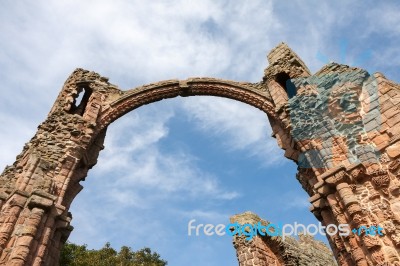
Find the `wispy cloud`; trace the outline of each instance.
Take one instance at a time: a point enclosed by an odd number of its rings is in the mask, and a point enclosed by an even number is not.
[[[212,136],[219,138],[227,150],[240,150],[244,152],[245,156],[255,156],[262,161],[265,165],[278,164],[284,160],[283,153],[276,144],[276,140],[271,137],[271,129],[266,114],[253,107],[226,99],[220,99],[213,97],[203,97],[199,98],[190,98],[183,103],[183,108],[188,116],[203,133]]]
[[[113,128],[109,131],[105,145],[107,149],[100,155],[99,165],[94,171],[93,175],[97,175],[105,182],[102,187],[109,196],[109,200],[115,201],[122,205],[130,205],[135,204],[143,207],[149,204],[155,203],[166,198],[176,198],[185,201],[188,197],[194,200],[204,199],[213,200],[232,200],[240,195],[234,191],[227,191],[220,186],[220,178],[198,167],[196,163],[196,157],[182,150],[174,151],[161,151],[159,147],[160,142],[168,136],[168,121],[174,117],[174,109],[163,109],[164,112],[157,112],[157,108],[151,108],[120,119]],[[151,195],[145,192],[151,190]]]
[[[282,207],[287,210],[291,210],[295,209],[297,210],[301,209],[308,210],[309,206],[310,208],[310,203],[305,195],[289,194],[288,193],[285,197],[286,200],[285,201]]]

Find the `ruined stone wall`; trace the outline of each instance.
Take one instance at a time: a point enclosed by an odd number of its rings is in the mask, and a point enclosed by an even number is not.
[[[167,98],[206,95],[230,98],[253,106],[266,113],[279,146],[285,150],[285,156],[300,165],[296,177],[310,197],[311,211],[324,224],[348,224],[353,228],[378,225],[384,228],[384,236],[374,237],[366,235],[333,236],[328,239],[339,265],[400,265],[400,192],[399,183],[400,161],[400,86],[388,80],[380,73],[372,75],[361,69],[331,63],[312,75],[303,61],[283,42],[272,50],[268,56],[269,64],[261,81],[255,84],[207,78],[194,78],[186,80],[170,80],[142,86],[128,91],[123,91],[98,74],[81,69],[75,70],[67,80],[47,118],[39,127],[37,133],[25,147],[12,166],[8,166],[0,176],[0,265],[57,265],[60,250],[72,229],[70,224],[72,216],[68,211],[71,203],[82,188],[81,184],[90,169],[96,164],[99,153],[102,149],[107,128],[116,119],[141,106]],[[271,260],[280,260],[272,245],[265,245],[261,248],[268,254],[276,254]],[[237,250],[246,250],[238,241]],[[82,101],[78,103],[79,95],[83,95]]]
[[[83,187],[78,183],[85,178],[88,170],[96,163],[98,154],[101,149],[105,131],[93,138],[97,115],[100,108],[101,89],[91,93],[96,85],[88,82],[97,78],[107,86],[106,80],[101,80],[99,75],[88,71],[76,70],[66,82],[46,121],[39,125],[37,133],[26,145],[14,164],[6,168],[0,178],[0,205],[1,209],[0,222],[0,265],[56,265],[58,261],[60,248],[67,239],[72,229],[70,225],[71,215],[68,211],[72,199]],[[75,100],[80,92],[85,90],[86,94],[80,106],[76,106]]]
[[[281,236],[271,236],[267,234],[265,236],[257,235],[250,240],[246,240],[246,236],[237,234],[233,238],[233,243],[237,253],[237,257],[240,265],[265,266],[269,265],[280,266],[337,266],[332,252],[323,242],[315,240],[312,236],[300,235],[298,239],[287,236],[283,240]],[[236,223],[243,225],[249,224],[254,225],[260,222],[265,226],[270,223],[262,219],[255,214],[250,212],[245,213],[232,216],[230,219],[231,224]]]
[[[368,227],[380,225],[386,233],[383,237],[372,237],[366,234],[359,236],[352,234],[346,237],[335,235],[329,239],[331,246],[340,265],[400,265],[398,233],[400,227],[399,218],[399,149],[400,111],[398,107],[400,96],[400,86],[388,80],[380,73],[371,75],[364,70],[334,63],[329,64],[313,75],[303,74],[295,67],[287,67],[284,63],[272,64],[267,68],[264,79],[272,95],[280,95],[273,98],[277,107],[276,112],[285,127],[272,125],[281,148],[297,151],[286,152],[286,156],[297,162],[299,166],[297,178],[310,196],[311,210],[319,220],[326,224],[349,224],[351,228]],[[301,68],[304,64],[293,55],[292,59],[288,58],[288,47],[283,44],[273,51],[273,58],[284,56],[286,64],[293,61],[295,66]],[[280,96],[291,88],[295,86],[296,94],[291,97]],[[280,136],[285,136],[285,128],[290,130],[290,139],[284,139]],[[287,76],[291,79],[283,83],[279,79],[279,75]]]

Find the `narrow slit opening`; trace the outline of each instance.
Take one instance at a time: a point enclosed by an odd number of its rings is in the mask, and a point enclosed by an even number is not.
[[[80,92],[76,97],[71,108],[71,109],[70,113],[75,114],[81,115],[82,117],[85,112],[89,99],[92,93],[92,90],[88,88],[84,87],[85,88],[82,88]]]

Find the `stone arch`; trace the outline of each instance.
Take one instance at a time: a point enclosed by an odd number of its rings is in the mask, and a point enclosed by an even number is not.
[[[258,83],[248,83],[206,78],[194,78],[182,81],[172,80],[151,84],[127,91],[122,91],[99,74],[77,68],[66,81],[47,118],[38,128],[37,134],[25,146],[13,165],[7,167],[0,176],[0,265],[57,265],[60,249],[72,230],[69,206],[82,187],[80,183],[95,164],[102,149],[107,128],[112,122],[135,108],[166,98],[181,96],[210,95],[234,99],[251,105],[266,113],[279,146],[285,150],[285,156],[299,163],[297,178],[310,196],[311,212],[324,224],[349,224],[351,228],[380,225],[385,226],[385,235],[374,238],[367,234],[334,235],[327,237],[340,265],[400,265],[400,259],[400,136],[400,110],[397,105],[400,97],[400,86],[379,74],[371,76],[364,70],[334,63],[329,64],[313,75],[298,56],[285,44],[281,43],[268,54],[269,65],[266,69],[262,81]],[[282,77],[288,78],[297,89],[289,94]],[[77,97],[82,91],[86,92],[80,105],[76,106]],[[346,111],[346,116],[341,115],[341,106],[353,106]],[[348,92],[353,92],[352,103],[343,96]]]
[[[107,90],[108,95],[101,95],[102,90],[96,89],[95,83],[84,80],[78,76],[83,75],[90,75],[94,73],[81,69],[77,69],[71,76],[74,84],[87,87],[92,87],[94,99],[103,99],[100,110],[97,115],[96,126],[93,130],[93,134],[92,139],[82,157],[79,161],[72,177],[70,185],[66,189],[63,196],[62,205],[69,207],[75,197],[82,189],[80,181],[84,180],[87,175],[89,170],[97,163],[97,159],[100,151],[104,148],[103,144],[108,126],[119,118],[132,111],[142,106],[169,98],[180,97],[203,96],[213,96],[227,98],[242,102],[263,111],[267,116],[269,120],[273,122],[276,128],[281,128],[279,116],[278,118],[274,111],[274,105],[269,94],[265,89],[263,83],[256,83],[256,84],[211,78],[192,78],[185,80],[169,80],[141,86],[127,91],[119,91],[112,85],[107,85],[108,89],[113,88],[115,90]],[[277,134],[282,148],[281,138],[287,139],[290,136],[281,129]],[[83,118],[90,118],[90,108],[89,111],[82,114]],[[74,100],[69,100],[67,104],[73,106]],[[68,98],[62,93],[61,99]],[[77,97],[74,92],[72,97]],[[61,106],[66,105],[62,101]],[[102,79],[99,75],[98,79]]]
[[[267,116],[274,132],[272,136],[278,140],[278,145],[287,152],[285,154],[286,157],[297,162],[298,151],[291,141],[290,131],[287,127],[287,121],[282,121],[283,119],[276,113],[277,105],[267,88],[270,81],[266,81],[257,83],[239,82],[213,78],[190,78],[186,80],[167,80],[138,87],[127,91],[119,92],[117,96],[110,97],[110,101],[104,104],[98,120],[100,130],[104,130],[113,122],[127,113],[144,105],[170,98],[179,97],[204,96],[213,96],[231,99],[247,104],[264,112]],[[277,82],[273,81],[280,93],[286,94],[286,89],[281,87]],[[283,99],[287,101],[287,97]]]
[[[250,105],[259,109],[264,112],[273,119],[277,119],[271,99],[266,91],[263,91],[261,86],[257,84],[244,83],[212,78],[192,78],[183,81],[175,80],[163,81],[158,83],[142,86],[141,87],[126,91],[119,97],[109,104],[110,107],[105,110],[100,116],[100,120],[101,128],[107,127],[111,123],[123,115],[143,105],[169,98],[181,96],[181,97],[198,96],[202,95],[207,96],[214,96],[227,98],[239,101]]]

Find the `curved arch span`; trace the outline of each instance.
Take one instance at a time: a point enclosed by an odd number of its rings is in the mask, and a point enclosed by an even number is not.
[[[271,117],[275,117],[274,107],[268,93],[255,84],[229,81],[220,79],[202,78],[193,78],[185,80],[169,80],[143,86],[123,92],[121,96],[110,103],[108,108],[100,115],[100,121],[101,129],[105,128],[110,124],[125,114],[141,106],[168,98],[172,98],[180,96],[184,97],[205,95],[210,96],[215,96],[233,99],[248,104],[261,110]]]

